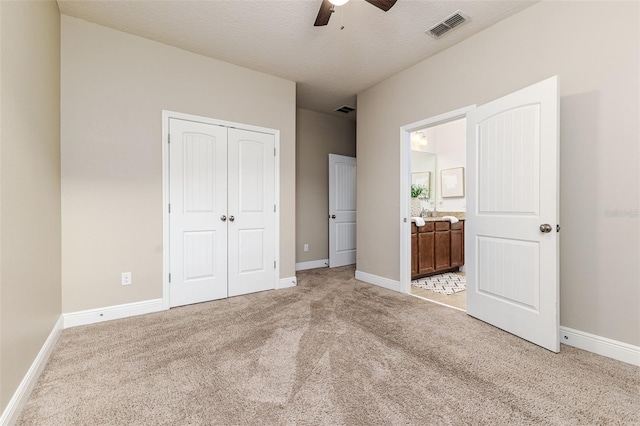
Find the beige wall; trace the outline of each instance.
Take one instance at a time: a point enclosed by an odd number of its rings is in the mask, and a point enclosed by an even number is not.
[[[349,156],[355,156],[355,122],[303,109],[297,109],[296,146],[296,219],[296,263],[328,259],[328,153]],[[303,248],[304,243],[309,244],[309,251],[304,253]]]
[[[0,16],[1,25],[0,114],[0,374],[0,413],[4,410],[53,328],[61,313],[60,272],[60,95],[60,22],[56,1],[36,2],[14,2],[2,1]]]
[[[640,345],[639,200],[639,120],[640,66],[639,2],[542,2],[392,77],[360,94],[358,98],[358,247],[357,270],[395,280],[399,280],[399,130],[400,126],[473,104],[481,104],[556,74],[560,77],[561,113],[561,297],[561,325],[635,345]],[[376,229],[376,233],[360,231]]]
[[[159,43],[62,15],[62,110],[61,133],[62,161],[62,215],[63,245],[62,266],[63,312],[72,312],[158,298],[162,297],[162,182],[161,113],[163,109],[276,129],[280,129],[280,277],[292,277],[295,272],[295,83],[198,55]],[[132,271],[133,285],[124,287],[120,283],[120,273]]]

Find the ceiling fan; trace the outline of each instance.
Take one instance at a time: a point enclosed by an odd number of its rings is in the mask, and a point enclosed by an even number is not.
[[[328,23],[331,16],[335,9],[335,6],[341,6],[347,3],[348,0],[323,0],[319,10],[317,17],[315,21],[314,26],[326,26]],[[364,0],[386,12],[395,4],[397,0]]]

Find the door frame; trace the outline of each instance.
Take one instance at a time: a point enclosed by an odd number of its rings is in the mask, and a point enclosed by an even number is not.
[[[170,224],[168,207],[169,203],[169,148],[168,144],[169,130],[169,122],[171,118],[239,129],[273,135],[275,144],[274,171],[274,193],[276,208],[275,217],[274,246],[276,263],[274,289],[280,288],[280,253],[279,249],[280,229],[280,130],[199,116],[167,110],[162,110],[162,136],[161,140],[162,152],[162,184],[163,190],[161,207],[163,218],[162,273],[163,277],[162,308],[167,311],[170,307],[170,285],[169,281],[170,261],[169,254],[170,250],[169,229]]]
[[[411,224],[410,219],[411,215],[410,206],[411,164],[411,133],[418,130],[443,124],[460,119],[466,118],[468,112],[474,109],[477,106],[475,104],[448,112],[405,125],[400,127],[400,222],[399,226],[400,238],[400,292],[409,294],[411,286]]]

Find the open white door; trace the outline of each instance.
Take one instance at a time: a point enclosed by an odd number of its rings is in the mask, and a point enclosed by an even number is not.
[[[329,154],[329,268],[353,264],[356,262],[356,159],[351,157]]]
[[[559,352],[559,289],[558,236],[556,229],[558,222],[558,134],[559,121],[558,78],[553,77],[472,110],[467,114],[467,220],[466,224],[467,306],[468,314],[550,350]]]

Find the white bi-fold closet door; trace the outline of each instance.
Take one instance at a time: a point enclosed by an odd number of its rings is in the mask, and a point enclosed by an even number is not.
[[[275,198],[275,135],[199,122],[169,118],[169,246],[170,283],[169,292],[170,306],[179,306],[275,288],[276,273]]]

